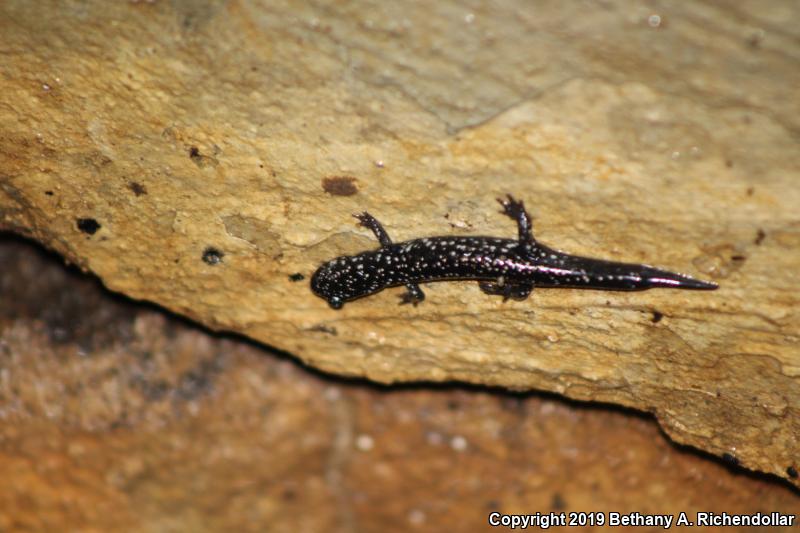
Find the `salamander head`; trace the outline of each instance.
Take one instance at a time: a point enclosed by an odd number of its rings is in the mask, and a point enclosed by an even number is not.
[[[349,263],[346,258],[338,258],[321,265],[313,275],[310,282],[312,291],[318,296],[326,300],[332,309],[340,309],[343,305],[345,301],[354,297],[351,279],[352,273],[352,267]]]

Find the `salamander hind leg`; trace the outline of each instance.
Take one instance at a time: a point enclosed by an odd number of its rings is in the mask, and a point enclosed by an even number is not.
[[[520,300],[524,300],[529,296],[533,289],[533,284],[527,283],[511,283],[489,282],[483,281],[478,283],[480,288],[485,294],[503,296],[504,303],[509,299]]]
[[[401,300],[400,305],[411,304],[416,307],[420,302],[424,301],[425,297],[424,292],[420,288],[418,284],[413,283],[409,283],[405,285],[408,290],[400,296]]]
[[[365,211],[357,214],[352,215],[359,220],[361,226],[368,228],[372,231],[380,243],[382,247],[389,247],[392,243],[391,239],[379,221],[367,212]]]
[[[515,200],[511,195],[507,195],[507,199],[498,198],[497,201],[502,205],[503,209],[502,213],[516,221],[518,228],[518,237],[520,242],[533,244],[535,242],[531,232],[531,220],[530,216],[526,210],[522,201]]]

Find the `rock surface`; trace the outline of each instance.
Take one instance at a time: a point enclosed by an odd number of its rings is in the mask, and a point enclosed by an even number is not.
[[[800,321],[797,290],[800,255],[799,122],[800,52],[796,4],[784,2],[765,12],[758,2],[717,2],[713,5],[607,2],[593,6],[513,2],[468,8],[459,3],[410,6],[364,2],[332,7],[322,3],[216,2],[43,3],[12,1],[0,4],[0,226],[33,237],[80,267],[96,273],[110,289],[172,309],[212,328],[239,332],[330,372],[385,382],[457,380],[521,390],[541,389],[579,399],[617,403],[654,413],[670,437],[755,469],[786,477],[800,458]],[[633,294],[541,289],[525,302],[502,302],[481,294],[473,282],[426,286],[428,300],[417,308],[399,307],[392,290],[333,311],[309,292],[307,278],[322,260],[376,246],[370,234],[354,225],[350,213],[368,208],[398,241],[435,233],[513,235],[513,225],[496,212],[494,197],[511,192],[528,202],[540,241],[582,255],[653,264],[716,280],[722,288],[712,294],[660,291]]]
[[[8,304],[0,306],[0,434],[0,531],[446,531],[485,531],[488,513],[605,511],[673,514],[712,510],[732,513],[797,512],[798,493],[775,477],[756,476],[667,441],[652,419],[627,410],[565,401],[552,396],[453,386],[384,387],[314,374],[243,339],[213,335],[161,311],[112,296],[89,277],[67,272],[55,257],[46,258],[31,246],[0,239],[0,299]]]

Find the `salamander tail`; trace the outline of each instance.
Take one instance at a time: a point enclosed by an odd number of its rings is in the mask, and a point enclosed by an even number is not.
[[[683,274],[666,271],[651,267],[647,267],[641,272],[642,280],[647,286],[647,288],[672,288],[696,290],[714,290],[718,288],[717,283],[699,280]]]

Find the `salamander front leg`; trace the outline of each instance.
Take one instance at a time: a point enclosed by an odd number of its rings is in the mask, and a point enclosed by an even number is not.
[[[507,199],[498,198],[497,201],[502,205],[503,209],[502,213],[516,221],[518,228],[518,237],[520,242],[532,244],[535,242],[531,232],[531,221],[530,216],[526,210],[522,201],[515,200],[511,195],[507,195]]]
[[[483,281],[478,283],[480,288],[484,293],[491,295],[498,295],[503,296],[504,303],[509,299],[520,300],[524,300],[529,296],[533,289],[533,284],[527,283],[513,283],[487,282]]]
[[[414,283],[409,283],[405,285],[408,290],[400,296],[401,300],[400,305],[411,304],[416,307],[417,305],[425,299],[425,294],[420,288],[418,284]]]
[[[393,243],[380,222],[367,212],[365,210],[364,212],[352,215],[360,221],[360,225],[371,230],[384,248],[389,246]]]

